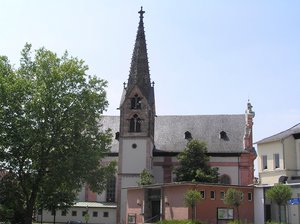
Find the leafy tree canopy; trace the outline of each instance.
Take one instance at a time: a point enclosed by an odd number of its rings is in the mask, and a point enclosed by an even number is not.
[[[226,193],[225,195],[224,202],[225,204],[230,205],[236,207],[240,206],[242,202],[243,198],[243,194],[242,192],[232,188],[229,188]]]
[[[281,183],[275,185],[266,191],[266,197],[271,200],[275,202],[278,206],[286,204],[289,199],[290,199],[292,195],[292,191],[290,187],[287,185],[281,184]]]
[[[140,180],[138,181],[138,185],[149,185],[153,184],[153,176],[148,170],[144,169],[140,174]]]
[[[239,207],[241,204],[243,200],[243,192],[240,191],[232,188],[229,188],[225,194],[224,203],[228,205],[233,206],[237,209],[237,218],[239,221]]]
[[[176,168],[174,172],[176,175],[176,181],[186,181],[201,182],[214,183],[218,182],[218,172],[217,168],[211,168],[208,163],[209,161],[209,157],[207,154],[207,148],[206,143],[196,140],[190,140],[187,144],[186,148],[178,155],[178,159],[180,163],[179,167]]]
[[[184,198],[184,203],[186,206],[191,208],[192,210],[192,220],[195,220],[196,216],[195,218],[195,210],[196,206],[195,208],[197,202],[201,200],[201,193],[199,191],[195,190],[189,190],[185,193]]]
[[[266,191],[266,198],[270,200],[275,202],[278,206],[279,222],[281,223],[282,219],[281,214],[281,206],[286,204],[288,200],[292,197],[292,191],[290,187],[290,186],[280,183],[275,185]]]
[[[61,57],[48,50],[41,48],[32,53],[31,44],[26,44],[21,53],[20,66],[15,70],[5,56],[0,57],[0,169],[5,171],[7,180],[0,183],[7,194],[1,198],[0,205],[9,200],[18,197],[14,205],[6,203],[7,207],[16,210],[20,207],[20,212],[24,214],[21,223],[30,223],[34,207],[38,198],[46,201],[52,197],[60,198],[56,203],[65,204],[70,204],[70,197],[74,198],[84,183],[88,183],[93,191],[100,192],[104,189],[106,181],[115,171],[115,161],[104,165],[101,160],[109,150],[109,146],[111,142],[111,134],[109,130],[102,130],[99,124],[102,112],[106,109],[108,104],[105,91],[106,81],[87,75],[88,67],[82,60],[69,56],[67,52]],[[57,192],[68,192],[67,197],[58,197]],[[17,192],[17,196],[10,193]]]

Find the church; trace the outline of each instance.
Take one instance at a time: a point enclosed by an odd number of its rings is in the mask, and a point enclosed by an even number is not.
[[[254,161],[257,155],[253,146],[252,132],[254,112],[249,101],[247,104],[245,113],[234,115],[185,115],[160,116],[156,114],[155,106],[154,82],[151,81],[144,26],[144,12],[142,8],[139,12],[139,23],[132,56],[128,81],[123,84],[123,92],[120,103],[120,116],[103,116],[101,121],[103,129],[110,128],[115,135],[112,144],[111,151],[106,160],[118,160],[118,169],[116,177],[108,184],[107,191],[100,196],[93,193],[87,187],[82,193],[82,198],[86,201],[96,201],[117,202],[116,223],[125,223],[127,219],[126,215],[127,201],[127,188],[137,186],[141,172],[146,168],[153,176],[156,184],[172,183],[174,178],[172,170],[178,163],[177,156],[185,147],[188,139],[196,139],[207,143],[210,165],[218,168],[220,184],[229,185],[247,186],[253,183],[254,175]]]

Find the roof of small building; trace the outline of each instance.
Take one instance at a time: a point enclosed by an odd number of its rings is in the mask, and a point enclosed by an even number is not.
[[[258,144],[267,143],[281,140],[286,138],[292,135],[296,134],[300,134],[300,123],[298,123],[298,124],[286,130],[271,136],[263,139],[255,143]]]
[[[131,190],[147,188],[153,189],[157,188],[166,187],[187,186],[201,186],[218,187],[227,188],[236,187],[242,189],[253,189],[255,185],[237,185],[227,184],[229,185],[218,183],[206,183],[198,182],[182,181],[184,182],[180,182],[162,183],[158,183],[149,185],[133,186],[126,187],[127,190]]]
[[[242,115],[185,115],[181,116],[177,115],[171,116],[159,116],[155,118],[155,140],[154,138],[155,149],[161,152],[180,152],[185,148],[187,141],[185,138],[185,132],[189,132],[193,139],[201,140],[207,143],[209,153],[240,153],[244,151],[243,146],[243,139],[245,127],[245,115],[241,114]],[[103,116],[101,122],[103,124],[102,128],[104,129],[111,128],[113,134],[119,131],[120,120],[119,116]],[[111,152],[118,152],[119,145],[117,140],[113,139]],[[225,132],[226,136],[226,139],[220,137],[221,132]]]
[[[78,202],[74,204],[73,207],[80,207],[87,208],[85,207],[94,208],[116,208],[116,204],[115,203],[99,202]]]

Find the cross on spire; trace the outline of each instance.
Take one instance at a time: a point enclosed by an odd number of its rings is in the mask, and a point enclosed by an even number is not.
[[[143,18],[143,13],[144,15],[145,11],[143,11],[143,7],[141,7],[141,9],[138,13],[140,14],[140,18]]]

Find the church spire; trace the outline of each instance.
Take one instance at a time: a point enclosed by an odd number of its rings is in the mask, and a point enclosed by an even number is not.
[[[143,15],[145,12],[141,6],[141,10],[138,12],[140,15],[140,19],[134,48],[132,57],[130,70],[127,88],[127,90],[130,90],[133,86],[137,85],[146,96],[148,95],[151,88],[150,75],[149,70],[148,59],[146,41],[145,36],[143,19]]]

